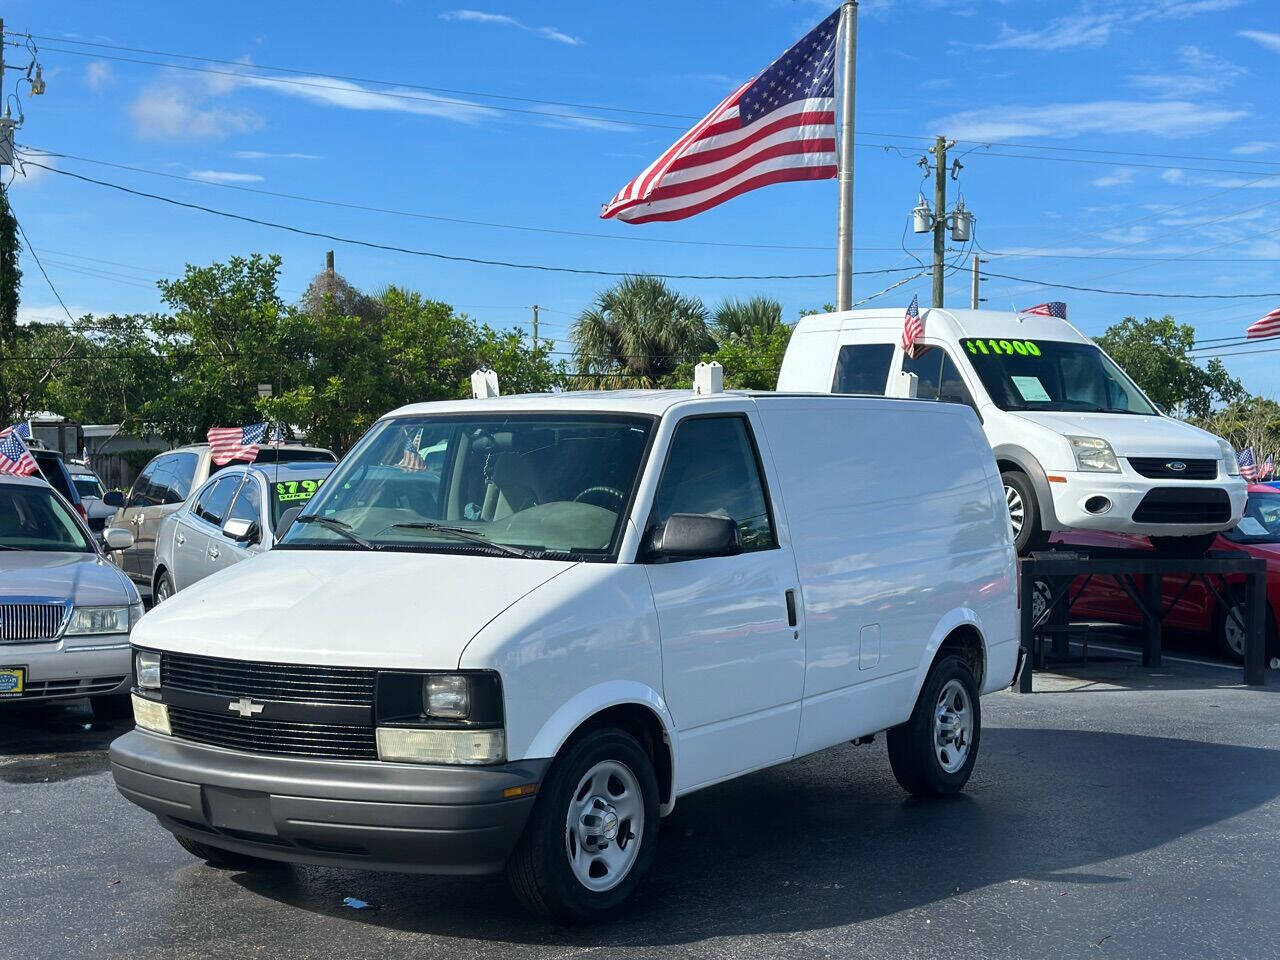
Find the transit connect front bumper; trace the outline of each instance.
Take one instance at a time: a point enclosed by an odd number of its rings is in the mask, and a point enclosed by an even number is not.
[[[1168,479],[1152,479],[1130,474],[1126,468],[1126,473],[1052,472],[1049,487],[1059,528],[1097,530],[1151,536],[1191,536],[1231,529],[1243,514],[1247,492],[1247,484],[1238,477],[1204,481],[1180,481]]]
[[[22,691],[18,696],[0,697],[0,706],[37,701],[63,700],[91,696],[127,694],[131,684],[132,654],[127,634],[65,637],[52,641],[17,643],[0,643],[0,667],[21,669],[23,677]]]
[[[136,730],[117,739],[110,747],[110,761],[117,788],[128,799],[156,815],[162,826],[175,834],[219,848],[273,860],[394,871],[446,874],[483,874],[500,870],[523,830],[536,795],[504,799],[504,790],[540,783],[551,759],[525,760],[492,767],[436,766],[370,761],[317,760],[243,753]]]

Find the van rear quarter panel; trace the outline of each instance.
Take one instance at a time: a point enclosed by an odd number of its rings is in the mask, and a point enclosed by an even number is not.
[[[908,717],[935,651],[951,630],[964,623],[975,625],[986,642],[989,663],[1006,663],[1007,645],[1016,639],[1016,574],[1008,521],[992,453],[970,408],[924,401],[779,397],[758,402],[768,445],[778,476],[802,589],[807,660],[799,754],[901,723]],[[861,650],[862,644],[878,634],[878,650]],[[996,644],[1006,648],[998,657],[990,654]]]

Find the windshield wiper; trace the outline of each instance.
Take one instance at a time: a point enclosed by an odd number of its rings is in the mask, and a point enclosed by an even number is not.
[[[358,544],[364,549],[373,550],[381,549],[381,547],[360,536],[353,531],[349,524],[335,518],[318,515],[298,515],[293,522],[302,523],[317,523],[341,535],[347,539]]]
[[[483,533],[467,528],[426,521],[394,523],[389,529],[408,529],[421,530],[449,535],[489,547],[495,548],[507,554],[524,558],[534,558],[535,554],[510,545],[494,541]]]

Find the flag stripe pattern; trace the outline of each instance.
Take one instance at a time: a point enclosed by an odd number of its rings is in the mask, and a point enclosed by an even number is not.
[[[1258,474],[1258,470],[1253,449],[1251,447],[1241,451],[1237,452],[1236,457],[1241,476],[1247,480],[1252,480],[1256,478]]]
[[[901,343],[904,353],[909,357],[915,358],[915,343],[924,335],[924,328],[919,314],[918,295],[915,295],[907,308],[904,320],[904,325]]]
[[[211,427],[206,435],[211,448],[211,457],[215,465],[221,466],[233,460],[252,462],[256,459],[266,433],[267,422],[238,427]]]
[[[1280,308],[1276,308],[1246,328],[1246,339],[1268,338],[1280,335]]]
[[[1067,320],[1067,303],[1060,301],[1053,301],[1036,305],[1020,312],[1024,314],[1051,317]]]
[[[9,475],[28,476],[37,472],[37,464],[24,442],[20,432],[14,429],[8,429],[0,437],[0,474]]]
[[[835,132],[835,62],[839,17],[838,9],[752,80],[735,90],[602,207],[601,218],[616,218],[634,224],[685,219],[739,195],[773,183],[834,178],[838,173]]]

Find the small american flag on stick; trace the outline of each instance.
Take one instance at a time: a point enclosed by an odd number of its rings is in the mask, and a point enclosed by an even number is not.
[[[1067,303],[1060,301],[1053,301],[1036,305],[1021,311],[1021,314],[1050,317],[1067,320]]]
[[[1257,339],[1273,337],[1280,334],[1280,308],[1275,308],[1246,328],[1246,339]]]
[[[211,427],[206,435],[211,448],[211,457],[214,464],[221,466],[233,460],[252,462],[256,459],[267,430],[267,422],[238,427]]]
[[[750,190],[780,182],[836,178],[838,172],[835,133],[835,54],[840,15],[838,9],[752,80],[737,89],[603,206],[601,216],[636,223],[679,220],[690,217]]]
[[[0,474],[28,476],[36,472],[37,468],[36,462],[30,453],[20,433],[16,430],[6,430],[0,441]]]
[[[1236,457],[1241,476],[1245,479],[1252,480],[1256,478],[1258,474],[1258,470],[1254,452],[1251,447],[1241,451],[1237,452]]]
[[[902,349],[907,356],[914,358],[915,354],[915,344],[923,335],[924,331],[919,312],[918,295],[913,298],[906,311],[901,342]]]

